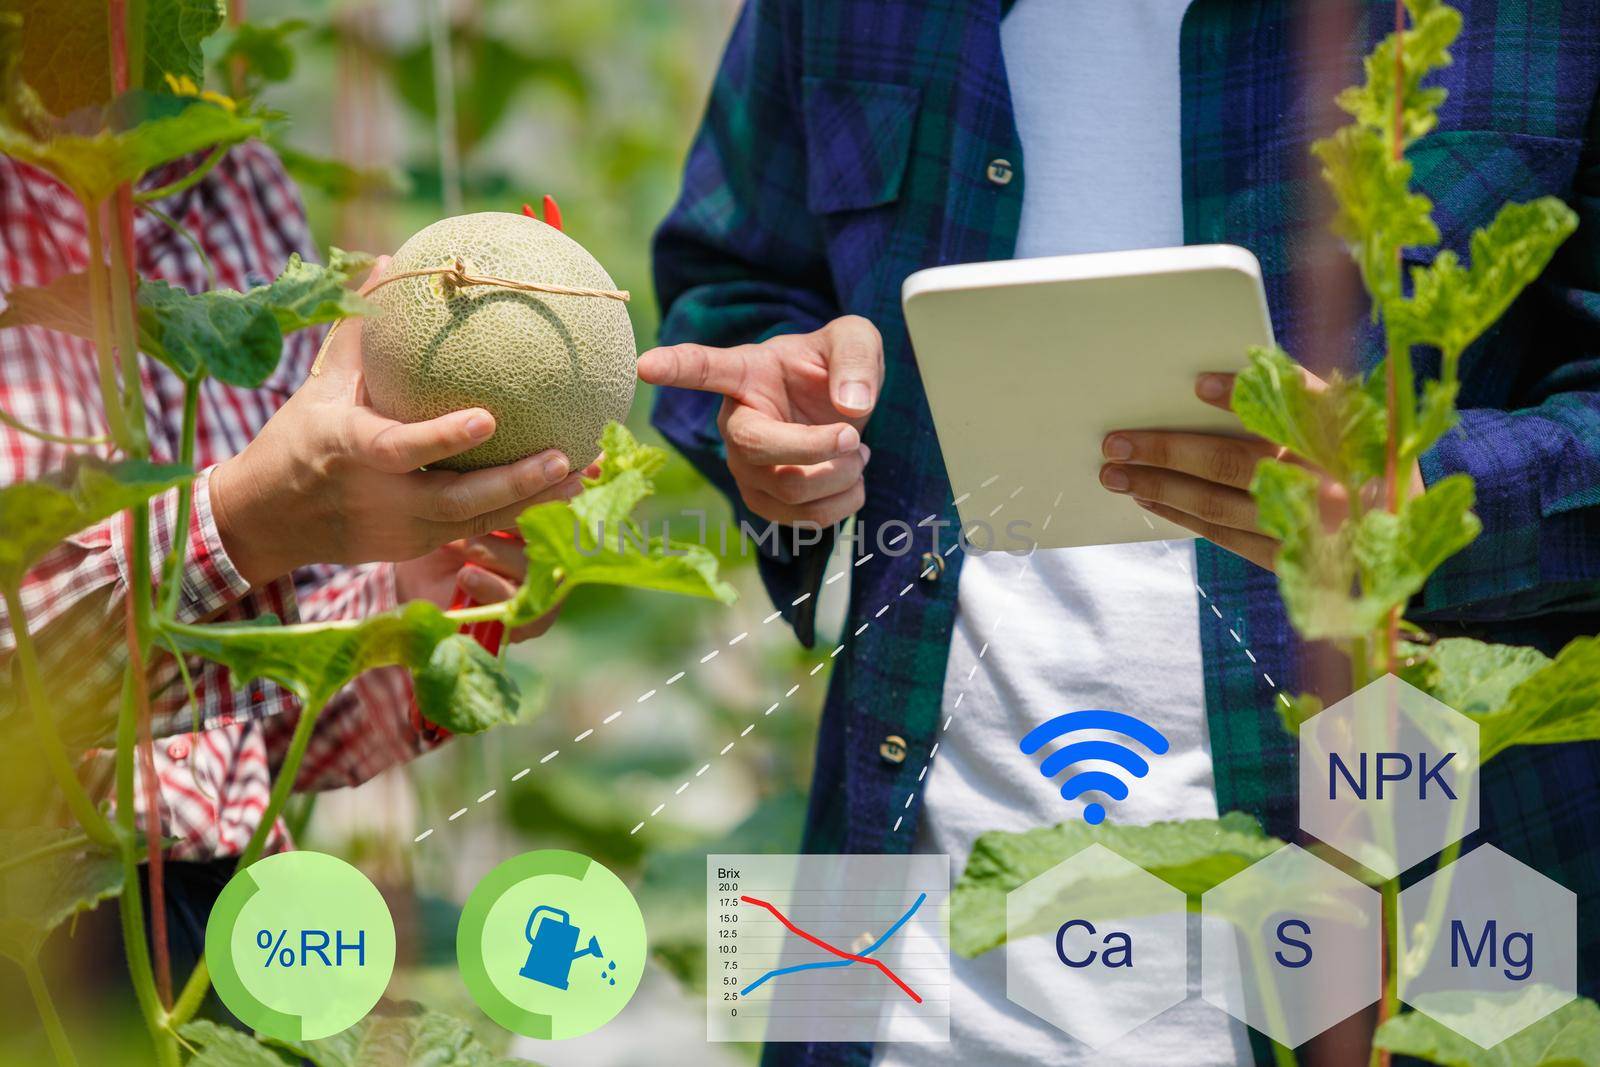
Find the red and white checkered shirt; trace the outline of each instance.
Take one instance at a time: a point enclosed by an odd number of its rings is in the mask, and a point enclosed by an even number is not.
[[[157,653],[149,664],[163,833],[176,859],[204,859],[240,853],[256,826],[299,712],[296,698],[269,682],[234,690],[225,669],[199,660],[188,663],[193,702],[174,658]],[[261,388],[247,391],[207,380],[199,399],[195,496],[179,610],[184,621],[244,620],[270,612],[287,621],[361,617],[396,606],[393,566],[310,567],[256,589],[243,580],[229,560],[211,515],[209,468],[243,449],[310,371],[322,331],[308,329],[287,337],[281,364]],[[110,742],[126,654],[122,621],[129,562],[122,515],[71,536],[28,574],[21,605],[41,654],[63,735],[74,749],[90,749],[82,773],[101,796],[110,791],[109,760],[93,748]],[[274,278],[293,252],[312,252],[302,202],[276,156],[262,144],[236,146],[203,181],[154,205],[184,228],[202,251],[150,212],[135,219],[138,272],[193,291],[219,286],[242,290]],[[410,678],[400,667],[367,672],[334,698],[321,715],[296,786],[314,790],[353,785],[431,746],[412,726]],[[81,438],[105,433],[93,345],[74,337],[31,326],[0,330],[0,407],[31,428]],[[0,155],[0,296],[18,286],[43,286],[65,273],[86,270],[88,251],[83,208],[65,188],[43,172]],[[183,382],[158,362],[140,359],[153,459],[174,463],[180,452]],[[61,467],[71,450],[0,425],[0,485],[29,480]],[[11,622],[0,605],[0,728],[19,726],[21,694],[8,689],[15,643]],[[157,562],[174,542],[176,491],[152,500],[150,528]],[[196,163],[186,159],[147,176],[148,188],[170,182]],[[285,848],[288,836],[279,824],[268,848]]]

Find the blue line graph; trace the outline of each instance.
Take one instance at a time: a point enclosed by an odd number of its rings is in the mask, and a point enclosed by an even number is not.
[[[769,980],[794,973],[851,966],[859,961],[838,959],[800,964],[767,971],[740,992],[741,997],[747,997]],[[911,919],[925,901],[928,894],[922,892],[904,914],[898,919],[878,938],[858,955],[867,956],[881,948]]]

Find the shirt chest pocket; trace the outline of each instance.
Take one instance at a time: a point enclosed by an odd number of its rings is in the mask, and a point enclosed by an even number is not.
[[[1579,141],[1486,130],[1449,130],[1434,133],[1422,139],[1407,153],[1413,165],[1413,187],[1433,200],[1433,215],[1442,239],[1438,248],[1407,248],[1403,257],[1408,264],[1431,264],[1440,248],[1451,249],[1465,260],[1469,257],[1472,233],[1492,222],[1504,203],[1530,201],[1546,195],[1570,197],[1582,147]]]
[[[802,78],[802,108],[807,162],[806,201],[809,212],[822,215],[880,207],[898,200],[904,183],[920,100],[918,88],[890,83],[809,76]]]

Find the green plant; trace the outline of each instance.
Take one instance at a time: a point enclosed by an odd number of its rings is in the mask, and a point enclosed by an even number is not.
[[[161,841],[135,832],[135,763],[146,791],[153,791],[151,713],[143,665],[161,651],[227,665],[235,684],[268,677],[300,698],[302,713],[258,827],[238,861],[240,870],[257,860],[290,792],[320,710],[331,695],[364,670],[399,664],[411,670],[422,714],[457,733],[475,733],[514,719],[518,690],[500,662],[458,631],[466,624],[494,621],[516,626],[538,619],[583,585],[632,586],[729,601],[733,594],[706,548],[635,537],[601,546],[599,528],[629,527],[634,509],[651,492],[665,456],[614,424],[605,431],[601,472],[574,501],[531,507],[518,521],[528,545],[528,580],[508,602],[447,612],[419,601],[371,618],[325,624],[284,624],[271,616],[240,624],[188,624],[176,618],[185,539],[163,560],[154,559],[147,519],[152,496],[179,489],[178,529],[188,527],[199,389],[207,377],[245,389],[259,386],[278,364],[284,333],[363,314],[369,306],[346,286],[362,260],[337,252],[325,268],[293,258],[278,279],[245,292],[218,290],[193,294],[135,276],[130,234],[139,178],[154,167],[201,151],[209,154],[181,183],[197,182],[230,146],[261,134],[271,116],[230,98],[199,93],[201,42],[221,24],[216,5],[194,0],[111,1],[106,9],[113,70],[111,102],[60,120],[21,76],[21,19],[0,14],[0,151],[53,173],[81,200],[88,223],[88,269],[43,288],[9,291],[0,328],[32,324],[88,338],[95,344],[107,437],[55,442],[110,449],[116,460],[84,454],[48,478],[0,487],[0,592],[16,637],[16,665],[36,747],[80,829],[33,828],[0,834],[0,951],[22,965],[58,1062],[77,1062],[38,965],[39,949],[54,926],[115,896],[135,995],[159,1064],[178,1064],[193,1043],[205,1044],[195,1063],[279,1063],[283,1057],[242,1037],[191,1023],[210,985],[203,959],[175,996],[163,925]],[[62,537],[124,512],[130,518],[129,602],[125,626],[128,661],[119,710],[104,732],[115,739],[115,806],[104,808],[84,789],[62,735],[19,596],[23,577]],[[490,1062],[460,1025],[432,1014],[364,1023],[358,1033],[290,1051],[319,1063],[347,1062],[370,1039],[404,1049],[407,1060],[451,1052],[458,1062]],[[152,463],[138,359],[139,352],[169,367],[185,384],[182,444],[176,463]],[[153,955],[149,950],[138,870],[141,857],[149,864]],[[141,76],[164,83],[171,93],[139,88]],[[23,433],[37,433],[8,413],[5,422]]]
[[[1251,485],[1263,528],[1282,543],[1276,561],[1279,588],[1292,623],[1303,638],[1334,641],[1349,657],[1353,691],[1390,670],[1473,718],[1480,726],[1480,766],[1514,746],[1600,739],[1600,638],[1579,638],[1552,660],[1534,650],[1456,639],[1436,641],[1402,616],[1433,571],[1479,535],[1471,477],[1450,475],[1414,495],[1404,471],[1457,424],[1458,369],[1463,352],[1501,317],[1577,227],[1574,211],[1556,198],[1506,205],[1489,225],[1472,236],[1470,264],[1448,249],[1404,277],[1401,249],[1440,242],[1428,198],[1412,190],[1407,149],[1433,129],[1446,91],[1423,84],[1429,73],[1452,62],[1449,51],[1462,26],[1459,13],[1439,0],[1396,0],[1396,30],[1365,59],[1365,83],[1342,92],[1337,103],[1354,120],[1312,147],[1338,205],[1333,229],[1348,244],[1387,342],[1384,360],[1365,378],[1336,377],[1319,386],[1280,349],[1253,351],[1235,386],[1233,406],[1246,430],[1285,448],[1285,459],[1261,462]],[[1004,942],[1003,894],[1097,839],[1183,887],[1192,900],[1277,843],[1234,813],[1221,819],[1090,831],[1087,827],[982,836],[954,894],[957,950],[971,955]],[[1395,961],[1389,952],[1373,1061],[1386,1063],[1390,1050],[1462,1067],[1504,1063],[1600,1064],[1599,1009],[1587,999],[1570,1004],[1516,1036],[1514,1052],[1480,1050],[1424,1015],[1400,1014]],[[1323,481],[1312,468],[1339,485],[1349,513],[1330,529],[1321,506]],[[1440,376],[1416,385],[1411,350],[1422,345],[1440,351]],[[1314,697],[1299,697],[1279,709],[1290,730],[1321,707]],[[1393,932],[1399,883],[1365,876],[1382,889],[1386,930]],[[1459,841],[1437,857],[1442,870],[1459,855]],[[1294,1063],[1293,1052],[1274,1046],[1280,1063]]]

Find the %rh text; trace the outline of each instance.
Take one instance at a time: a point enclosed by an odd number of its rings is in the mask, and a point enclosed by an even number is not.
[[[275,933],[264,928],[257,933],[256,945],[266,953],[263,964],[265,970],[275,966],[286,968],[311,966],[314,960],[324,966],[339,967],[344,965],[347,953],[353,958],[355,967],[365,966],[366,931],[357,931],[347,938],[347,932],[306,929],[298,930],[298,943],[291,941],[286,944],[288,930],[280,930]]]

